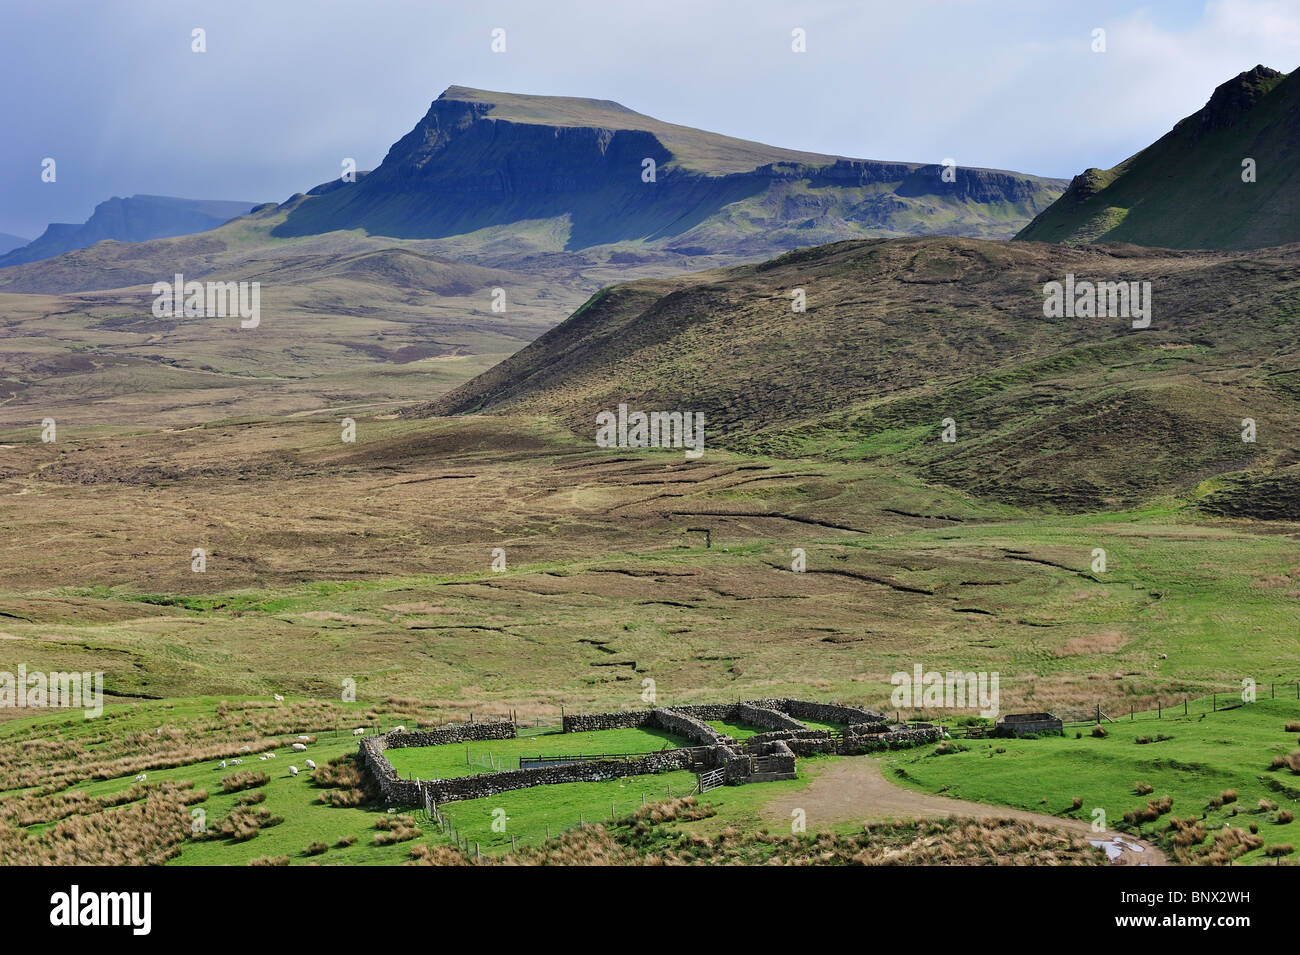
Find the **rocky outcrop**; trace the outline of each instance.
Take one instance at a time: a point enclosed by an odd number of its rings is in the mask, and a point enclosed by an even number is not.
[[[650,243],[689,254],[737,252],[757,242],[768,252],[858,235],[926,234],[925,219],[933,217],[938,232],[1005,238],[1059,194],[1064,182],[997,170],[959,169],[951,182],[936,165],[844,159],[786,150],[664,123],[607,101],[515,95],[452,87],[441,95],[415,127],[393,145],[380,166],[352,184],[320,186],[289,208],[287,220],[272,231],[276,236],[301,236],[348,228],[403,238],[443,238],[523,221],[562,220],[569,231],[567,250],[625,241]],[[747,203],[738,221],[735,217],[737,203]]]

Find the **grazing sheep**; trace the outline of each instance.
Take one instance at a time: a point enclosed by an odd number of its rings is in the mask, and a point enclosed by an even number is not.
[[[223,759],[220,764],[220,768],[224,769],[227,768],[227,761]]]
[[[298,770],[296,766],[291,765],[289,768],[290,776],[294,776],[298,775]]]
[[[251,745],[247,744],[241,746],[240,751],[243,752],[251,752]]]
[[[399,725],[392,731],[399,733],[407,731],[404,725]]]
[[[268,758],[267,757],[266,755],[261,755],[258,757],[260,761],[264,761]]]
[[[308,769],[314,770],[316,767],[316,765],[312,759],[306,759],[305,764]]]
[[[239,758],[235,758],[230,760],[230,765],[241,765],[243,760]]]
[[[1160,655],[1160,659],[1167,659],[1167,654],[1165,653],[1161,653]]]
[[[296,752],[305,752],[306,748],[305,744],[296,742],[292,744],[292,750]]]
[[[274,694],[273,697],[276,702],[284,702],[284,697],[279,694]]]
[[[135,777],[135,781],[139,783],[145,782],[147,777],[145,773],[141,773]]]
[[[269,753],[265,754],[267,758],[272,759],[273,759],[277,756],[274,752],[267,752]]]
[[[302,741],[310,740],[310,736],[306,734],[299,734],[297,737],[298,740],[304,740]]]
[[[353,736],[359,736],[363,735],[365,731],[364,728],[356,728],[353,732]]]

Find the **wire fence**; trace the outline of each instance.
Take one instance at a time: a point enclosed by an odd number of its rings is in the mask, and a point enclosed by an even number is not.
[[[1162,699],[1157,701],[1154,708],[1137,709],[1134,703],[1097,703],[1092,708],[1057,712],[1057,716],[1068,726],[1125,722],[1153,721],[1233,710],[1261,700],[1290,699],[1300,701],[1300,680],[1287,682],[1252,685],[1247,688],[1240,687],[1220,692],[1212,691],[1209,695],[1170,700]]]

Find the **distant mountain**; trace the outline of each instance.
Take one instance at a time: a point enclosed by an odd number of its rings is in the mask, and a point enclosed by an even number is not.
[[[138,195],[127,198],[113,197],[99,204],[84,224],[53,223],[35,240],[0,256],[0,268],[38,261],[86,247],[107,239],[123,242],[139,242],[208,231],[238,216],[248,213],[257,203],[213,200],[197,200],[147,195]]]
[[[1172,131],[1147,148],[1110,170],[1089,169],[1073,179],[1067,191],[1015,237],[1022,240],[1066,243],[1123,242],[1171,248],[1251,249],[1300,241],[1300,169],[1295,160],[1300,150],[1300,70],[1289,75],[1258,65],[1217,88],[1204,108],[1179,122]],[[1243,161],[1254,160],[1256,182],[1243,182]]]
[[[452,86],[439,97],[416,127],[391,147],[381,166],[356,182],[317,188],[271,234],[284,237],[354,229],[393,237],[434,239],[508,226],[518,242],[544,252],[628,242],[683,252],[761,254],[853,237],[934,234],[1009,237],[1060,193],[1065,182],[1010,172],[957,168],[949,183],[938,165],[857,160],[778,148],[662,122],[610,101],[497,93]],[[654,182],[645,182],[648,160],[654,160]]]
[[[27,245],[31,240],[11,234],[0,232],[0,256],[14,249]]]
[[[1300,319],[1300,244],[1263,253],[1194,253],[1124,247],[1079,248],[941,237],[846,242],[792,252],[765,263],[617,285],[601,291],[560,325],[500,364],[412,414],[544,415],[594,443],[597,413],[618,409],[704,413],[707,446],[778,457],[868,460],[905,467],[924,479],[1018,505],[1079,511],[1120,506],[1175,492],[1219,513],[1300,519],[1300,363],[1295,346]],[[1043,285],[1073,274],[1090,281],[1151,282],[1150,327],[1134,330],[1130,318],[1046,318]],[[1241,434],[1246,417],[1268,438],[1246,444]],[[806,290],[806,312],[792,315],[792,289]],[[945,419],[954,420],[955,443],[939,440]]]

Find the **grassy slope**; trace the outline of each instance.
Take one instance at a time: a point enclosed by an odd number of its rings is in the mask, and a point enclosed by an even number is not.
[[[1110,170],[1088,169],[1072,188],[1019,233],[1017,239],[1041,242],[1128,242],[1149,246],[1190,249],[1205,248],[1252,249],[1300,241],[1300,175],[1292,161],[1300,128],[1300,74],[1277,76],[1246,80],[1261,95],[1254,107],[1227,126],[1205,125],[1205,114],[1214,104],[1184,120],[1154,144]],[[1242,160],[1248,156],[1257,162],[1258,179],[1250,184],[1242,181]],[[1242,77],[1225,86],[1243,83]]]
[[[1259,810],[1261,798],[1295,814],[1300,807],[1300,778],[1286,769],[1270,770],[1270,759],[1297,751],[1296,734],[1284,728],[1300,719],[1300,704],[1293,685],[1279,688],[1280,699],[1268,699],[1267,687],[1256,704],[1211,713],[1204,701],[1196,701],[1185,718],[1181,706],[1170,706],[1158,721],[1154,712],[1138,714],[1138,720],[1106,723],[1107,737],[1093,738],[1087,725],[1079,728],[1084,737],[1076,740],[1073,726],[1065,736],[1023,740],[956,740],[967,749],[938,757],[932,747],[889,757],[896,782],[958,798],[1092,821],[1094,810],[1103,809],[1108,828],[1133,832],[1123,821],[1124,813],[1144,807],[1149,800],[1172,796],[1174,817],[1205,816],[1207,829],[1257,824],[1266,846],[1300,840],[1300,822],[1279,824],[1277,812]],[[1238,800],[1215,808],[1208,804],[1226,790],[1237,790]],[[1168,817],[1144,825],[1143,834],[1163,833]],[[1262,848],[1244,857],[1246,862],[1266,862]],[[1135,788],[1140,781],[1153,787],[1152,794],[1139,796]],[[1155,738],[1159,733],[1171,739],[1138,745],[1137,737]],[[1083,801],[1078,810],[1071,808],[1076,797]]]
[[[902,463],[931,480],[1011,503],[1077,510],[1128,505],[1170,492],[1186,493],[1213,476],[1246,471],[1250,480],[1276,476],[1284,493],[1272,503],[1276,516],[1300,515],[1295,339],[1297,310],[1296,248],[1239,256],[1086,249],[935,238],[884,242],[849,242],[789,254],[762,265],[633,283],[606,290],[535,343],[430,406],[432,413],[551,414],[582,435],[593,435],[596,412],[617,407],[702,411],[709,443],[761,454]],[[1155,309],[1150,329],[1134,330],[1126,318],[1044,318],[1042,285],[1071,273],[1095,280],[1150,281]],[[1254,417],[1265,436],[1252,445],[1241,441],[1241,419]],[[939,442],[940,422],[950,416],[959,423],[957,443]],[[790,294],[797,287],[806,291],[808,311],[793,315]]]
[[[690,465],[669,455],[592,453],[546,425],[473,418],[443,421],[362,422],[360,446],[343,447],[329,424],[253,424],[158,436],[67,435],[63,447],[25,444],[12,450],[0,517],[10,532],[0,549],[6,654],[33,667],[105,670],[111,693],[158,695],[303,693],[333,695],[347,677],[370,699],[405,694],[463,712],[497,702],[552,716],[562,706],[637,705],[642,679],[654,678],[665,701],[686,702],[723,694],[843,696],[883,704],[889,674],[922,658],[928,665],[1001,670],[1006,704],[1069,706],[1229,686],[1246,673],[1260,680],[1293,677],[1294,615],[1300,580],[1290,526],[1208,519],[1174,498],[1126,511],[1073,516],[991,506],[868,463],[789,462],[716,453]],[[207,573],[189,570],[193,546],[208,547]],[[793,547],[807,550],[808,573],[788,572]],[[491,573],[490,554],[506,546],[509,572]],[[685,528],[704,525],[715,531],[711,550]],[[1109,554],[1104,575],[1089,567],[1098,546]]]

